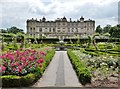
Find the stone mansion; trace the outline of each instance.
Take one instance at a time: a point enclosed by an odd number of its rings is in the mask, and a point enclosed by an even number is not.
[[[62,18],[57,18],[56,20],[52,21],[47,21],[45,17],[44,17],[38,21],[37,19],[33,19],[33,18],[29,20],[27,20],[27,34],[32,37],[36,37],[38,38],[42,37],[51,38],[60,38],[58,39],[63,40],[65,38],[77,38],[78,36],[91,35],[95,32],[95,21],[90,19],[88,20],[83,20],[85,19],[81,16],[79,20],[75,21],[72,21],[70,17],[69,22],[65,16]]]

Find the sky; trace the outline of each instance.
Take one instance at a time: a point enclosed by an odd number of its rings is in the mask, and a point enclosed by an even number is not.
[[[66,16],[67,19],[71,18],[76,21],[77,19],[79,20],[82,15],[85,19],[85,20],[90,19],[95,20],[96,24],[96,26],[101,25],[102,27],[108,25],[108,24],[113,26],[117,24],[118,24],[118,1],[120,0],[0,0],[0,29],[3,28],[9,28],[13,26],[15,26],[22,29],[26,32],[26,20],[29,19],[33,18],[35,19],[37,18],[38,20],[45,16],[47,20],[53,20],[53,21],[58,18],[62,18],[62,17]]]

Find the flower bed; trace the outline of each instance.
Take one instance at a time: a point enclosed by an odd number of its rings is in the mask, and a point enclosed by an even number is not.
[[[37,52],[36,50],[24,49],[26,50],[20,49],[14,52],[8,52],[6,53],[1,56],[0,57],[2,59],[2,63],[0,71],[2,74],[1,79],[2,77],[2,86],[5,87],[14,87],[27,86],[34,82],[35,81],[37,81],[42,75],[47,65],[48,65],[54,54],[54,50],[53,49],[49,50],[45,50],[45,52]],[[48,61],[49,59],[49,63]]]
[[[90,84],[86,86],[93,87],[116,87],[118,86],[118,82],[119,70],[118,71],[120,64],[119,57],[106,55],[97,56],[93,56],[93,57],[88,54],[82,53],[82,52],[78,50],[74,50],[73,52],[79,59],[80,60],[86,64],[87,68],[91,71],[92,75],[92,79],[91,84]]]

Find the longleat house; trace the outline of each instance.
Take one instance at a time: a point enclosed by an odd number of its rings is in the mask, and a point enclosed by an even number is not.
[[[45,17],[43,15],[43,18],[39,20],[35,19],[31,18],[33,19],[28,19],[27,22],[27,34],[32,37],[36,37],[41,38],[39,37],[54,38],[60,38],[58,39],[62,40],[66,38],[75,38],[79,36],[90,35],[92,35],[95,31],[95,21],[90,19],[88,20],[84,20],[83,16],[79,17],[81,18],[75,21],[72,21],[71,17],[68,21],[67,18],[65,16],[62,18],[57,18],[56,20],[52,21],[47,21]]]

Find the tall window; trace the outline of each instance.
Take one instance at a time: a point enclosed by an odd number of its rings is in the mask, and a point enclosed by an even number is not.
[[[51,28],[49,28],[49,32],[51,32]]]
[[[55,32],[55,28],[53,28],[53,32]]]
[[[33,32],[35,32],[35,28],[33,28]]]
[[[40,27],[39,32],[42,32],[42,28],[41,29]]]

